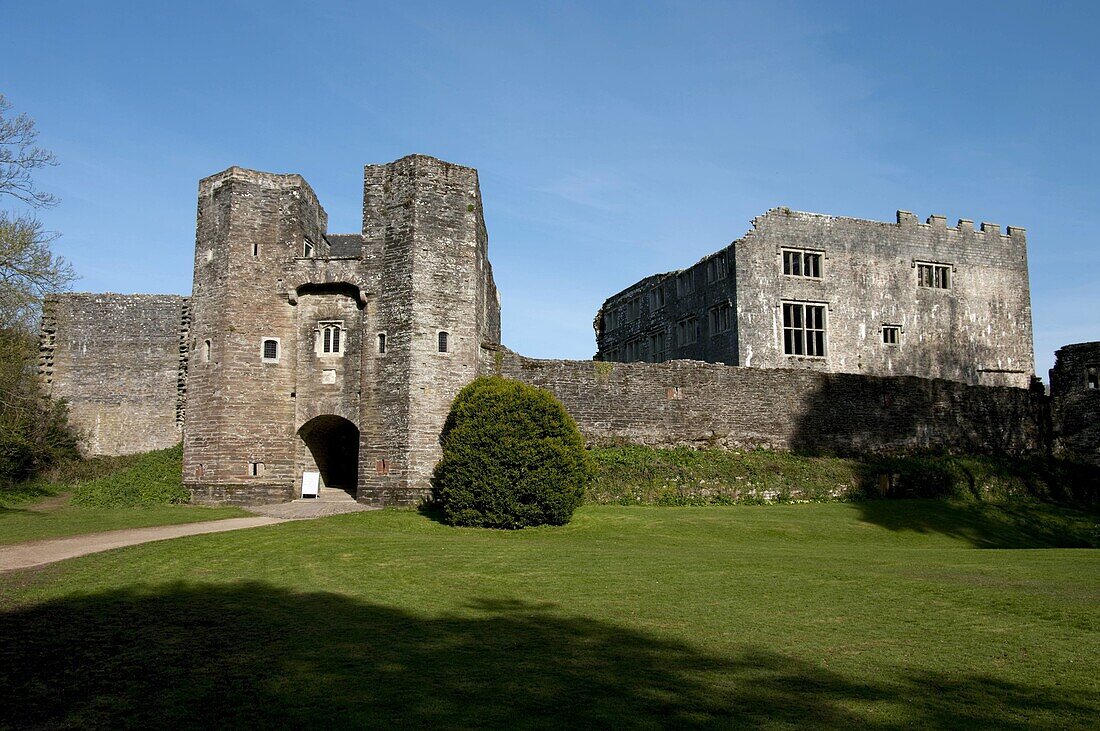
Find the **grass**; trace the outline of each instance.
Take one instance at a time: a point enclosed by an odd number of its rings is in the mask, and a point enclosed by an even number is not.
[[[195,522],[246,515],[244,511],[233,508],[212,508],[184,505],[188,495],[181,485],[181,447],[121,457],[100,457],[63,464],[46,476],[0,490],[0,545],[26,541],[119,529]]]
[[[1100,498],[1100,472],[1093,467],[1049,459],[979,456],[927,455],[852,458],[801,455],[772,450],[733,451],[714,449],[656,449],[640,446],[621,446],[590,449],[598,470],[597,479],[588,487],[587,502],[602,504],[687,506],[722,505],[799,500],[821,501],[869,497],[936,498],[944,497],[965,500],[1036,499],[1082,505],[1094,503]]]
[[[585,506],[568,526],[509,532],[449,528],[411,511],[381,511],[147,544],[0,577],[0,683],[8,698],[0,707],[0,727],[242,726],[416,727],[861,727],[942,726],[973,728],[1094,727],[1100,706],[1100,552],[1077,547],[1100,543],[1096,514],[1046,506],[902,500],[895,501],[697,508]]]

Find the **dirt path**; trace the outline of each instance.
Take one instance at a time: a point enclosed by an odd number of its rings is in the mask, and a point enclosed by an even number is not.
[[[42,540],[4,546],[0,546],[0,572],[33,567],[80,556],[132,545],[186,536],[243,529],[287,522],[282,518],[258,516],[256,517],[234,518],[183,524],[119,530],[61,538]]]

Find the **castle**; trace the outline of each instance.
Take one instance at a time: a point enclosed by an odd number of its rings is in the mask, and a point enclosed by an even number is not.
[[[183,438],[183,480],[198,503],[280,502],[296,497],[304,472],[318,471],[322,482],[372,505],[415,505],[425,497],[439,452],[439,436],[455,393],[479,374],[501,374],[548,388],[565,404],[590,442],[870,452],[954,450],[1030,453],[1052,448],[1049,400],[1032,386],[1031,322],[1024,230],[961,222],[951,229],[936,215],[923,224],[901,211],[896,225],[774,210],[757,219],[749,235],[686,270],[647,278],[607,300],[596,319],[598,354],[594,362],[525,359],[500,345],[500,315],[476,170],[417,154],[364,170],[362,231],[330,234],[324,209],[303,177],[231,168],[199,182],[193,291],[191,295],[64,294],[48,298],[43,307],[40,372],[47,390],[68,402],[71,420],[91,453],[118,454],[172,446]],[[1096,456],[1083,426],[1058,431],[1058,445],[1071,453]],[[1094,369],[1095,348],[1073,354],[1074,368]],[[1094,415],[1096,393],[1064,402]]]

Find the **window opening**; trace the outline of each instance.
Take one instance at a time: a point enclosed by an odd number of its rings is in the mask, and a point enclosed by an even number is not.
[[[640,318],[641,312],[641,297],[639,296],[631,299],[628,303],[628,319],[632,321]]]
[[[715,335],[732,329],[733,309],[730,303],[726,302],[712,307],[709,311],[709,326],[711,335]]]
[[[264,473],[265,466],[264,463],[256,462],[249,462],[249,476],[255,477],[262,476]]]
[[[643,360],[643,341],[640,339],[635,339],[626,343],[625,348],[626,354],[624,360],[627,362],[635,362]]]
[[[1100,365],[1091,365],[1087,367],[1087,389],[1100,389]]]
[[[784,353],[790,355],[824,357],[825,353],[825,305],[821,304],[786,302],[782,303],[784,336]]]
[[[279,344],[277,339],[264,339],[262,343],[262,359],[267,362],[277,362],[279,355]]]
[[[649,335],[649,351],[652,362],[663,362],[666,356],[665,341],[665,334],[662,332]]]
[[[923,288],[949,289],[951,285],[951,268],[949,265],[926,263],[917,263],[918,285]]]
[[[709,260],[707,264],[707,276],[708,282],[712,283],[724,279],[727,274],[727,262],[724,254],[720,254]]]
[[[821,278],[823,253],[819,252],[803,250],[783,249],[783,271],[784,275],[812,278]]]
[[[444,331],[440,331],[438,334],[438,352],[443,353],[448,352],[448,333]]]
[[[202,356],[203,362],[210,363],[211,355],[211,339],[205,339],[203,343],[202,350]]]
[[[677,346],[683,346],[695,343],[697,341],[699,332],[699,326],[697,318],[691,317],[677,322]]]
[[[320,354],[339,355],[343,353],[343,332],[342,321],[319,322],[320,336]]]
[[[305,239],[303,249],[303,256],[307,258],[313,257],[314,253],[314,245],[309,239]]]
[[[883,343],[887,345],[896,345],[899,343],[900,335],[900,326],[888,325],[884,325],[882,328],[882,335]]]
[[[663,285],[657,285],[649,294],[651,311],[665,307],[665,291]]]
[[[694,271],[690,270],[677,275],[676,283],[678,296],[683,296],[691,294],[695,291]]]
[[[252,254],[254,257],[259,255],[259,246],[258,242],[254,242],[252,245]]]
[[[377,333],[377,352],[380,354],[386,354],[386,333]]]

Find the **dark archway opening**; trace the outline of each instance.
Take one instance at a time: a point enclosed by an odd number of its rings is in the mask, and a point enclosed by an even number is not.
[[[308,449],[321,476],[322,485],[329,488],[339,488],[349,493],[352,497],[356,497],[358,474],[359,430],[351,421],[337,415],[323,415],[311,419],[298,430],[298,434]]]

